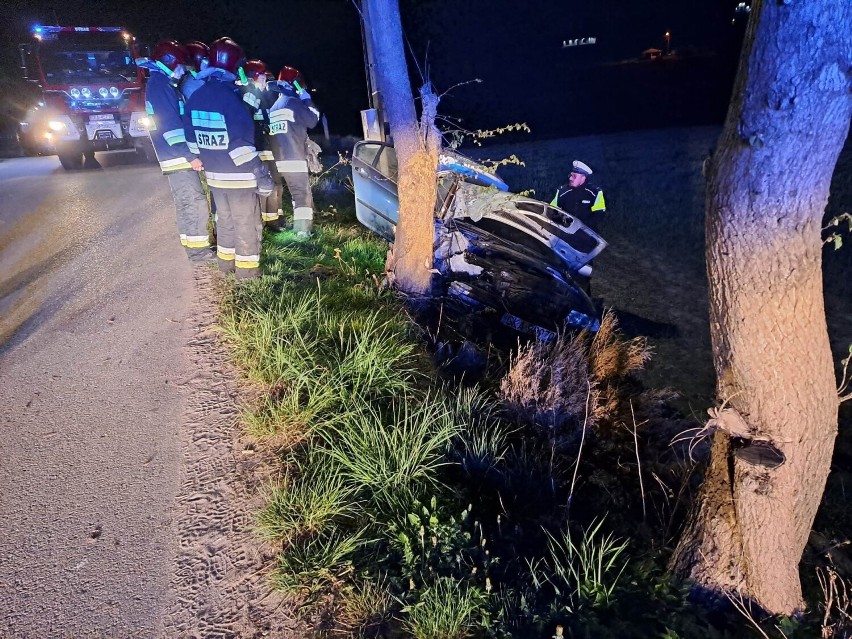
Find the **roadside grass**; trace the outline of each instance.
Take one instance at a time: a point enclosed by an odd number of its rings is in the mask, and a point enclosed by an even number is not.
[[[402,299],[380,286],[387,244],[351,226],[351,212],[339,207],[307,242],[286,231],[265,236],[262,278],[226,287],[220,321],[224,337],[251,391],[241,414],[247,433],[279,456],[282,466],[278,479],[265,487],[266,506],[256,515],[257,536],[282,547],[272,579],[275,587],[300,601],[300,614],[311,620],[316,633],[405,632],[417,637],[502,637],[549,632],[557,622],[576,628],[601,617],[618,594],[618,578],[609,573],[624,551],[612,531],[626,523],[614,516],[612,529],[604,532],[599,518],[593,535],[582,536],[593,516],[605,517],[610,506],[594,486],[586,499],[602,501],[594,512],[570,517],[564,504],[573,498],[579,504],[589,487],[575,479],[590,472],[576,447],[577,421],[558,453],[551,434],[534,428],[536,407],[545,403],[558,361],[522,345],[515,359],[498,353],[500,377],[482,388],[459,381],[440,383],[423,334],[408,313]],[[623,338],[613,322],[597,341],[589,336],[568,337],[557,350],[593,380],[600,405],[615,402],[606,388],[627,388],[623,381],[646,361],[636,342]],[[552,579],[568,580],[583,592],[584,606],[566,619],[566,606],[554,605],[554,592],[532,586],[546,566]],[[495,393],[501,382],[525,380],[524,401],[506,402]],[[617,446],[619,457],[634,446],[632,437]],[[601,410],[602,423],[619,411]],[[595,575],[588,564],[603,561]],[[584,401],[590,387],[578,389]]]
[[[266,505],[255,517],[258,537],[281,546],[272,584],[293,599],[315,636],[508,638],[553,636],[557,625],[565,627],[565,636],[704,638],[744,637],[744,623],[730,615],[711,616],[687,600],[687,590],[671,583],[664,564],[685,515],[697,474],[684,445],[669,445],[690,424],[666,406],[666,392],[647,391],[635,380],[649,359],[645,341],[627,338],[613,321],[598,336],[565,334],[551,347],[521,342],[510,352],[495,352],[481,387],[457,376],[444,383],[425,344],[429,342],[399,297],[381,286],[387,244],[353,225],[352,202],[329,187],[335,206],[325,205],[316,235],[305,241],[288,232],[265,235],[262,279],[225,287],[220,321],[223,334],[250,390],[242,416],[245,430],[281,462],[278,478],[264,487]],[[696,229],[684,229],[682,238],[691,242]],[[666,227],[662,213],[653,226]]]

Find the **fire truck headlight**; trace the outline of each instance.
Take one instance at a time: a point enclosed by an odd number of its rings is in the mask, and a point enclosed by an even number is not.
[[[109,94],[109,90],[105,87],[101,87],[99,90],[99,93],[101,97],[106,98]]]
[[[81,94],[80,90],[76,88],[72,88],[71,90],[70,88],[70,95],[75,98],[79,98]]]
[[[92,96],[91,90],[87,87],[84,87],[81,91],[83,97],[86,98],[91,98]]]
[[[119,95],[119,89],[116,87],[110,87],[109,92],[112,97],[118,97]]]
[[[48,126],[52,131],[59,132],[66,131],[67,127],[66,123],[58,120],[52,120],[48,122]]]
[[[147,130],[151,126],[152,122],[151,118],[147,116],[144,116],[138,119],[138,123],[139,127]]]

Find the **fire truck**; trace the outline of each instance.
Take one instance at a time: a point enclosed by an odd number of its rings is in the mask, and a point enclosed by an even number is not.
[[[29,146],[57,153],[62,167],[68,170],[82,168],[85,157],[93,157],[94,152],[121,149],[135,149],[145,157],[153,157],[147,127],[150,122],[145,112],[143,71],[136,66],[137,47],[133,36],[121,27],[83,27],[37,26],[32,29],[32,42],[21,46],[22,64],[25,78],[37,84],[42,92],[40,104],[21,125],[21,136],[27,140]]]

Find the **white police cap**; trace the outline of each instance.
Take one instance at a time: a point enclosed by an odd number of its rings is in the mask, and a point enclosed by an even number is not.
[[[572,173],[577,173],[582,174],[586,176],[590,176],[593,172],[591,168],[587,165],[581,161],[575,160],[572,165]]]

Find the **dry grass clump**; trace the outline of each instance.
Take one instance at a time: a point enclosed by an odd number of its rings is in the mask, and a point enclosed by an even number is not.
[[[540,427],[557,430],[577,428],[585,422],[587,426],[599,425],[614,417],[620,406],[620,392],[626,379],[633,373],[642,369],[650,358],[651,352],[644,337],[628,339],[620,332],[615,314],[607,310],[596,335],[585,331],[575,334],[563,333],[550,343],[534,342],[520,348],[500,386],[501,397],[512,412]]]

